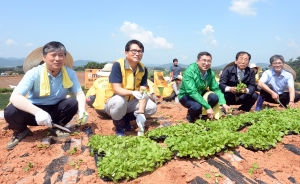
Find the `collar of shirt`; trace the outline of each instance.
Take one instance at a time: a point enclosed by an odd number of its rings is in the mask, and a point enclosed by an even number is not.
[[[241,71],[244,75],[245,71],[246,70],[240,70],[238,67],[237,69],[237,74]]]
[[[207,75],[207,70],[202,76],[202,73],[200,71],[201,77],[204,81],[205,80],[208,74]]]
[[[280,76],[284,76],[284,74],[285,70],[283,68],[280,74]],[[273,70],[275,69],[271,69],[272,76],[276,75],[275,71]]]

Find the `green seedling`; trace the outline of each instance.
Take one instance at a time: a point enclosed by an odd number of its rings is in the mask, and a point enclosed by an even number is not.
[[[46,148],[46,149],[50,147],[49,145],[45,145],[41,143],[37,146],[39,149]]]
[[[40,143],[37,147],[41,149],[42,147],[43,149],[43,144]]]
[[[258,165],[255,161],[252,166],[249,170],[249,174],[251,175],[258,169]]]
[[[26,172],[32,168],[33,168],[34,164],[30,162],[29,161],[27,165],[24,169],[25,173]]]
[[[50,134],[50,132],[48,130],[46,133],[46,136],[49,136]]]
[[[210,178],[212,176],[208,173],[206,174],[205,175],[206,178]]]
[[[240,81],[237,86],[236,89],[238,92],[243,92],[247,87],[248,86]]]
[[[79,132],[76,131],[71,134],[70,135],[72,136],[79,135]]]
[[[74,148],[68,151],[68,154],[72,155],[76,153],[77,149],[77,147],[74,147]]]
[[[222,177],[224,176],[219,173],[215,173],[215,177]]]
[[[158,120],[156,119],[154,120],[153,121],[154,124],[159,124]]]
[[[82,118],[78,119],[76,125],[79,126],[85,123],[85,118],[86,120],[87,115],[84,111],[83,114]]]
[[[171,116],[166,116],[167,119],[171,118],[169,117]]]
[[[81,163],[84,161],[81,159],[80,158],[77,162],[75,161],[70,162],[69,165],[72,166],[73,166],[77,169],[79,169],[80,162]]]

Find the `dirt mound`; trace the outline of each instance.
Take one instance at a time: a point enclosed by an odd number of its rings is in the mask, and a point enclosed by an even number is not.
[[[242,183],[257,182],[262,181],[266,183],[278,182],[285,183],[289,183],[292,178],[300,182],[300,157],[288,149],[286,145],[294,145],[296,149],[300,147],[300,135],[292,135],[284,137],[282,142],[275,148],[265,152],[258,151],[256,152],[250,151],[242,147],[226,152],[222,152],[211,158],[198,160],[199,159],[179,158],[176,157],[162,167],[157,169],[153,173],[144,175],[133,181],[123,182],[126,183],[182,183],[190,182],[198,176],[209,183],[219,182],[224,183],[226,179]],[[14,183],[20,181],[23,183],[50,183],[66,181],[65,177],[66,173],[73,171],[73,178],[67,179],[70,181],[77,181],[77,183],[105,183],[97,175],[97,171],[94,159],[90,154],[87,146],[88,140],[88,136],[84,133],[83,127],[71,129],[80,133],[63,140],[54,142],[48,147],[41,147],[41,140],[47,135],[48,129],[44,127],[29,127],[35,135],[26,138],[20,142],[18,146],[12,151],[7,151],[5,147],[12,135],[12,130],[3,130],[6,124],[3,119],[0,122],[0,137],[3,143],[0,147],[1,152],[0,161],[0,180],[4,183]],[[168,102],[158,105],[158,111],[153,117],[148,119],[146,125],[148,130],[162,126],[174,125],[185,122],[186,109],[177,103]],[[114,127],[111,120],[105,120],[100,118],[92,108],[87,107],[87,110],[90,115],[88,125],[94,133],[104,135],[114,135]],[[137,135],[137,130],[131,132],[127,132],[127,135]],[[250,174],[249,170],[255,167],[256,162],[257,168]],[[34,166],[25,171],[29,163]],[[77,150],[72,153],[76,144]]]
[[[79,128],[71,128],[72,132],[79,132],[63,140],[53,140],[52,144],[48,147],[41,144],[42,139],[47,136],[48,129],[45,127],[30,127],[34,134],[34,136],[27,137],[19,143],[15,149],[11,151],[6,150],[6,145],[12,135],[12,131],[3,129],[7,124],[2,118],[0,121],[0,138],[2,142],[0,146],[0,179],[1,183],[65,183],[107,183],[100,179],[97,173],[94,157],[90,155],[88,145],[88,137],[85,127],[89,126],[94,134],[109,135],[114,135],[114,127],[111,120],[101,119],[94,109],[86,107],[90,117],[87,125]],[[141,176],[135,180],[129,181],[122,181],[122,183],[142,184],[162,183],[166,184],[181,183],[199,183],[205,181],[208,183],[227,183],[231,181],[238,183],[300,183],[300,156],[298,155],[300,146],[300,135],[290,135],[284,137],[282,142],[277,144],[277,147],[265,152],[260,151],[254,152],[246,149],[240,146],[234,149],[225,152],[221,152],[214,156],[206,159],[195,159],[174,157],[171,161],[167,163],[153,172]],[[158,105],[157,113],[152,117],[147,119],[146,126],[148,131],[155,128],[165,126],[174,125],[186,122],[185,118],[187,110],[178,103],[166,102]],[[128,135],[137,135],[137,130],[125,133]],[[277,104],[269,107],[278,108]],[[132,125],[136,126],[133,120]],[[296,106],[300,107],[299,102]]]

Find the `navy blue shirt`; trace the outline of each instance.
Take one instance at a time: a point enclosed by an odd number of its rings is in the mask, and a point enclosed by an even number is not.
[[[120,64],[121,63],[115,62],[112,67],[111,73],[109,77],[109,82],[112,83],[122,83],[122,74]],[[147,86],[147,78],[148,72],[146,68],[145,67],[145,72],[143,77],[142,78],[140,86]]]
[[[174,66],[176,65],[174,65],[170,67],[170,72],[173,72],[173,79],[176,79],[178,75],[179,75],[182,70],[180,66],[178,65]]]

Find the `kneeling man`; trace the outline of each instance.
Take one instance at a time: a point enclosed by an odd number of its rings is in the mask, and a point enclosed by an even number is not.
[[[212,57],[210,53],[206,52],[200,52],[197,57],[196,62],[191,64],[186,70],[184,74],[182,82],[178,96],[179,101],[184,107],[188,108],[187,116],[186,117],[189,122],[192,123],[202,114],[202,110],[203,106],[207,112],[208,118],[213,119],[215,114],[213,107],[221,105],[227,113],[229,111],[229,107],[226,104],[223,93],[221,91],[216,81],[214,72],[210,69],[211,65]],[[207,99],[204,98],[204,95],[207,96]],[[206,93],[210,91],[210,94]]]
[[[226,67],[223,71],[219,82],[219,86],[224,94],[227,105],[242,105],[237,109],[248,112],[255,103],[259,95],[255,92],[256,88],[255,75],[254,71],[249,68],[248,66],[251,56],[248,52],[241,51],[236,54],[236,59],[234,65]],[[238,87],[239,84],[246,84],[245,89],[241,90]]]

